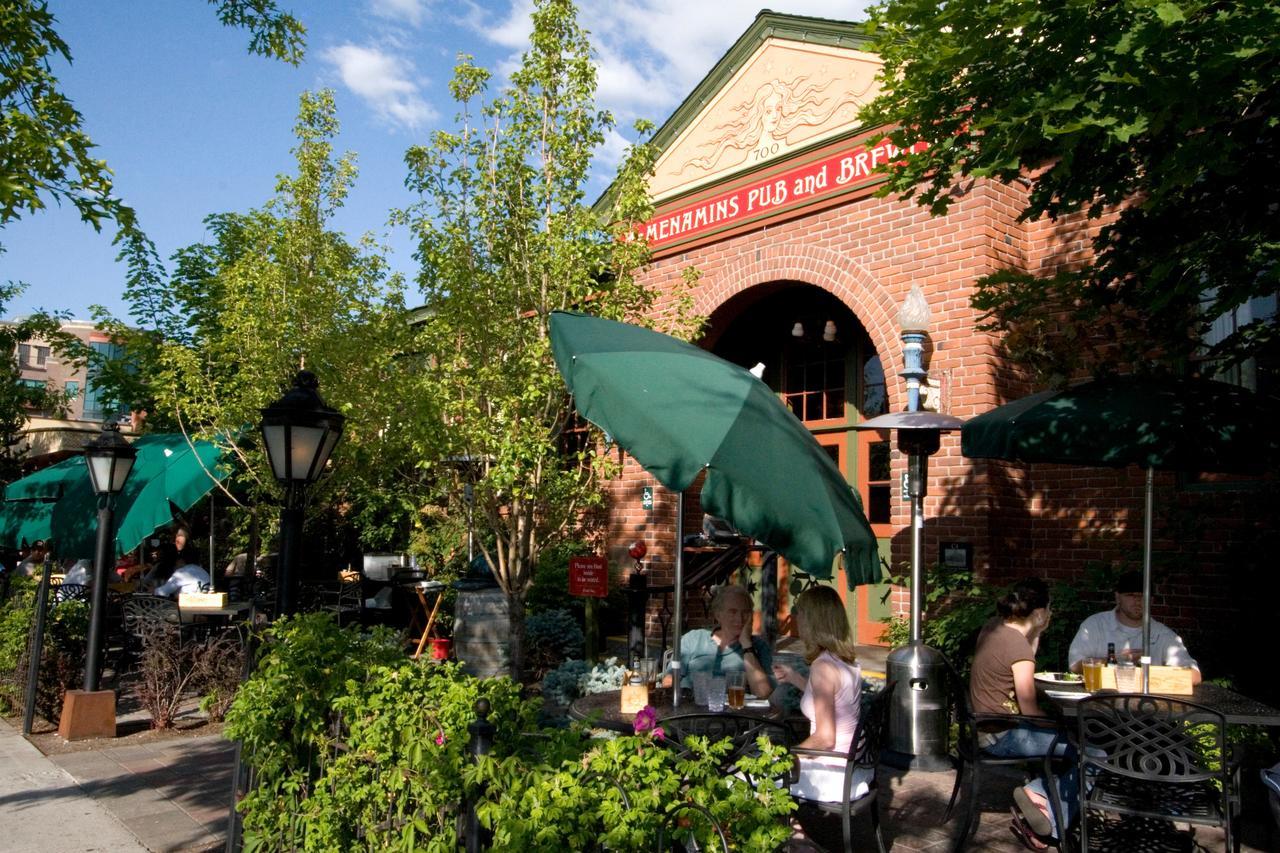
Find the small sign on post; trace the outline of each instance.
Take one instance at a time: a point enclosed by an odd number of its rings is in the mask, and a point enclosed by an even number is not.
[[[569,591],[570,595],[600,598],[606,597],[608,593],[608,574],[606,557],[601,556],[570,557],[569,564]]]
[[[654,506],[653,495],[653,488],[650,486],[646,486],[642,488],[641,500],[642,508],[646,511],[652,511]]]

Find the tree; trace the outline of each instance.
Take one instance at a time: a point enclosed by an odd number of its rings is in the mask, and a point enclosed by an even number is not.
[[[1024,182],[1029,188],[1021,219],[1112,216],[1094,241],[1094,261],[1043,279],[1008,269],[979,281],[973,304],[984,313],[984,329],[1004,331],[1011,354],[1049,378],[1065,379],[1084,366],[1099,371],[1117,359],[1141,366],[1184,369],[1201,355],[1208,325],[1254,298],[1274,296],[1280,274],[1280,221],[1275,208],[1280,192],[1280,50],[1272,36],[1280,25],[1280,5],[1273,0],[1222,2],[1196,0],[1131,0],[1069,3],[1028,0],[887,0],[870,11],[886,88],[861,117],[872,124],[897,125],[889,136],[901,147],[923,139],[929,147],[890,166],[884,193],[912,197],[941,215],[972,178]],[[1276,323],[1259,321],[1241,326],[1208,355],[1234,361],[1257,356],[1275,361]]]
[[[421,379],[424,399],[435,400],[444,421],[442,467],[472,487],[481,547],[509,601],[512,675],[520,674],[525,599],[541,549],[575,531],[585,510],[601,501],[592,444],[572,442],[573,409],[550,353],[548,317],[556,309],[580,309],[616,319],[642,319],[654,309],[654,295],[636,282],[631,272],[647,260],[647,247],[634,233],[651,212],[646,186],[654,151],[638,144],[620,169],[608,227],[583,203],[591,156],[612,120],[594,107],[596,76],[589,43],[570,0],[539,0],[533,12],[531,44],[506,91],[485,103],[489,75],[463,56],[450,87],[461,108],[455,130],[435,133],[430,144],[408,151],[409,186],[421,195],[420,203],[401,217],[415,232],[425,308],[417,348],[428,356]],[[691,331],[687,300],[676,298],[664,318],[675,330]],[[453,489],[453,509],[464,514],[463,488]]]
[[[406,445],[421,408],[405,406],[406,361],[400,358],[409,342],[400,277],[390,275],[381,249],[368,236],[354,244],[328,226],[357,177],[353,155],[335,156],[331,144],[339,129],[331,91],[302,95],[297,123],[296,173],[278,177],[275,196],[262,209],[209,216],[206,221],[212,240],[181,249],[175,256],[175,276],[131,295],[137,326],[99,314],[100,322],[125,345],[127,368],[99,376],[99,384],[114,383],[113,395],[150,413],[148,420],[222,443],[239,462],[239,487],[252,498],[274,494],[277,488],[254,431],[261,409],[279,397],[299,368],[317,373],[325,401],[347,416],[344,438],[334,454],[333,474],[323,488],[310,490],[315,506],[358,502],[350,494],[383,481],[394,493],[398,473],[411,480],[417,466]]]

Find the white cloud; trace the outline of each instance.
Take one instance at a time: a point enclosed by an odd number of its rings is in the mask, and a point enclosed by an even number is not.
[[[589,31],[597,54],[599,106],[612,110],[623,125],[640,116],[661,124],[747,29],[763,7],[772,8],[775,12],[847,20],[861,17],[868,0],[722,0],[715,2],[680,0],[631,0],[623,4],[612,0],[580,0],[580,23]],[[506,0],[494,6],[472,5],[465,24],[494,44],[513,53],[499,63],[499,70],[516,67],[519,53],[527,49],[533,0]]]
[[[386,120],[413,130],[438,115],[422,96],[420,86],[413,78],[415,72],[412,64],[403,58],[374,47],[364,47],[348,43],[327,50],[323,55],[325,60],[334,66],[346,87],[366,101],[379,116]]]
[[[427,0],[370,0],[370,7],[373,13],[379,17],[399,22],[404,22],[415,28],[420,26],[425,18],[427,10]]]

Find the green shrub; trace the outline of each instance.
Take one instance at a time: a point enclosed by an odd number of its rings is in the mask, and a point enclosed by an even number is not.
[[[34,605],[36,585],[34,581],[24,576],[14,575],[10,580],[9,594],[0,608],[0,715],[9,715],[18,712],[22,707],[26,665],[25,658]]]
[[[625,668],[619,664],[617,657],[612,657],[591,667],[584,661],[571,659],[566,661],[559,667],[546,675],[542,684],[543,696],[561,706],[567,706],[578,697],[621,689]]]
[[[457,664],[414,663],[399,656],[384,660],[385,642],[336,629],[323,618],[301,617],[272,633],[258,669],[243,687],[228,716],[228,736],[245,738],[244,758],[256,772],[257,787],[242,800],[246,850],[294,849],[324,851],[367,849],[453,853],[458,847],[458,819],[464,797],[475,799],[480,820],[493,833],[493,850],[583,850],[597,843],[615,851],[652,850],[658,826],[673,805],[692,801],[707,807],[729,833],[735,850],[775,851],[790,833],[781,817],[795,808],[785,788],[753,787],[735,777],[726,780],[718,765],[730,745],[697,743],[685,758],[652,742],[652,733],[602,742],[589,740],[582,728],[538,727],[539,700],[521,699],[519,686],[506,678],[476,679],[465,675]],[[496,735],[491,753],[474,762],[466,750],[477,698],[488,699]],[[754,777],[781,775],[791,758],[765,743],[759,756],[742,760],[742,769]],[[632,809],[622,809],[618,789],[600,780],[617,780],[631,798]],[[706,841],[705,833],[695,825],[681,831]]]
[[[525,621],[525,646],[526,666],[537,678],[557,667],[566,660],[583,657],[584,636],[578,620],[567,610],[554,610],[528,615]]]

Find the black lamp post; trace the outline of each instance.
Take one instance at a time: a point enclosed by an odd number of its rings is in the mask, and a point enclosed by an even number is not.
[[[132,470],[137,452],[120,434],[118,424],[110,422],[105,424],[99,437],[85,447],[85,457],[93,489],[98,499],[98,519],[90,616],[88,629],[84,687],[87,692],[97,691],[99,685],[102,632],[106,603],[108,564],[114,554],[111,544],[113,534],[115,497],[121,492]]]
[[[293,613],[297,605],[297,570],[306,486],[317,481],[341,435],[345,417],[325,404],[317,394],[318,380],[310,371],[300,371],[283,397],[262,410],[261,428],[267,454],[276,479],[285,487],[285,497],[281,515],[281,543],[276,582],[276,615],[281,616]]]

